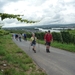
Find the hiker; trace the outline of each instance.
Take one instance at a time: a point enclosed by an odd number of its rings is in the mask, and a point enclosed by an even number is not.
[[[35,54],[36,52],[36,48],[35,50],[36,42],[37,38],[36,38],[34,33],[32,33],[31,42],[32,49],[34,52]]]
[[[20,43],[21,41],[21,39],[22,35],[20,33],[18,36],[19,38]]]
[[[46,52],[49,53],[50,53],[50,51],[49,48],[50,50],[51,41],[53,41],[53,38],[51,33],[50,32],[49,30],[44,36],[44,40],[46,44]]]
[[[18,42],[18,34],[15,34],[15,38]]]
[[[25,33],[24,32],[23,38],[24,36],[24,40],[28,41],[27,40],[27,37]]]

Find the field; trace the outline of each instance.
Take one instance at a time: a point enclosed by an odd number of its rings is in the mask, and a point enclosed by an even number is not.
[[[51,46],[57,48],[61,49],[72,52],[75,52],[75,45],[71,43],[72,44],[68,44],[64,43],[63,44],[55,41],[51,43]],[[45,44],[45,42],[41,40],[37,41],[38,43]]]
[[[36,63],[24,52],[19,48],[18,48],[16,44],[13,43],[15,42],[13,42],[11,37],[9,36],[11,35],[3,35],[5,36],[0,36],[0,75],[46,75],[46,73],[36,65]]]

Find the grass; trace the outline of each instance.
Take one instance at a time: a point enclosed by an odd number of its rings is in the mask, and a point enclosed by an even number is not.
[[[64,44],[57,42],[53,42],[51,45],[54,47],[62,49],[67,51],[74,52],[75,52],[75,45],[73,44],[68,44],[64,43]]]
[[[55,41],[51,43],[51,46],[57,48],[61,49],[72,52],[75,52],[75,45],[73,44],[69,44],[63,43],[63,44],[59,42],[55,42]],[[45,42],[43,41],[41,41],[38,43],[45,44]]]
[[[14,75],[48,75],[46,73],[37,66],[27,54],[23,51],[15,44],[14,43],[11,38],[10,35],[3,35],[5,36],[1,36],[0,39],[0,44],[1,42],[0,47],[0,75],[13,75],[14,72]],[[3,65],[6,64],[6,66]]]

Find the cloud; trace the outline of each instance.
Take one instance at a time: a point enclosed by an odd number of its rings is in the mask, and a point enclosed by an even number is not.
[[[4,19],[3,22],[10,24],[18,21],[16,20],[18,19],[12,19],[6,18],[8,19]]]
[[[21,18],[31,20],[42,20],[38,23],[37,24],[37,25],[46,24],[57,24],[61,23],[61,24],[65,23],[63,24],[68,23],[75,23],[75,0],[15,0],[17,1],[13,0],[0,0],[0,8],[1,6],[0,11],[4,13],[15,14],[20,14],[25,15]],[[21,23],[16,20],[10,19],[12,20],[7,19],[2,22],[5,22],[7,24],[13,24],[14,22],[14,25],[18,24],[20,25]],[[35,25],[34,23],[33,25]],[[25,24],[26,26],[26,23]]]

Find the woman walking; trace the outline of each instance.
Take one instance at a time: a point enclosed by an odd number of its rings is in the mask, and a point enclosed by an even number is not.
[[[36,38],[34,33],[32,33],[31,42],[32,49],[34,52],[35,54],[36,52],[36,48],[35,50],[36,42],[37,38]]]

